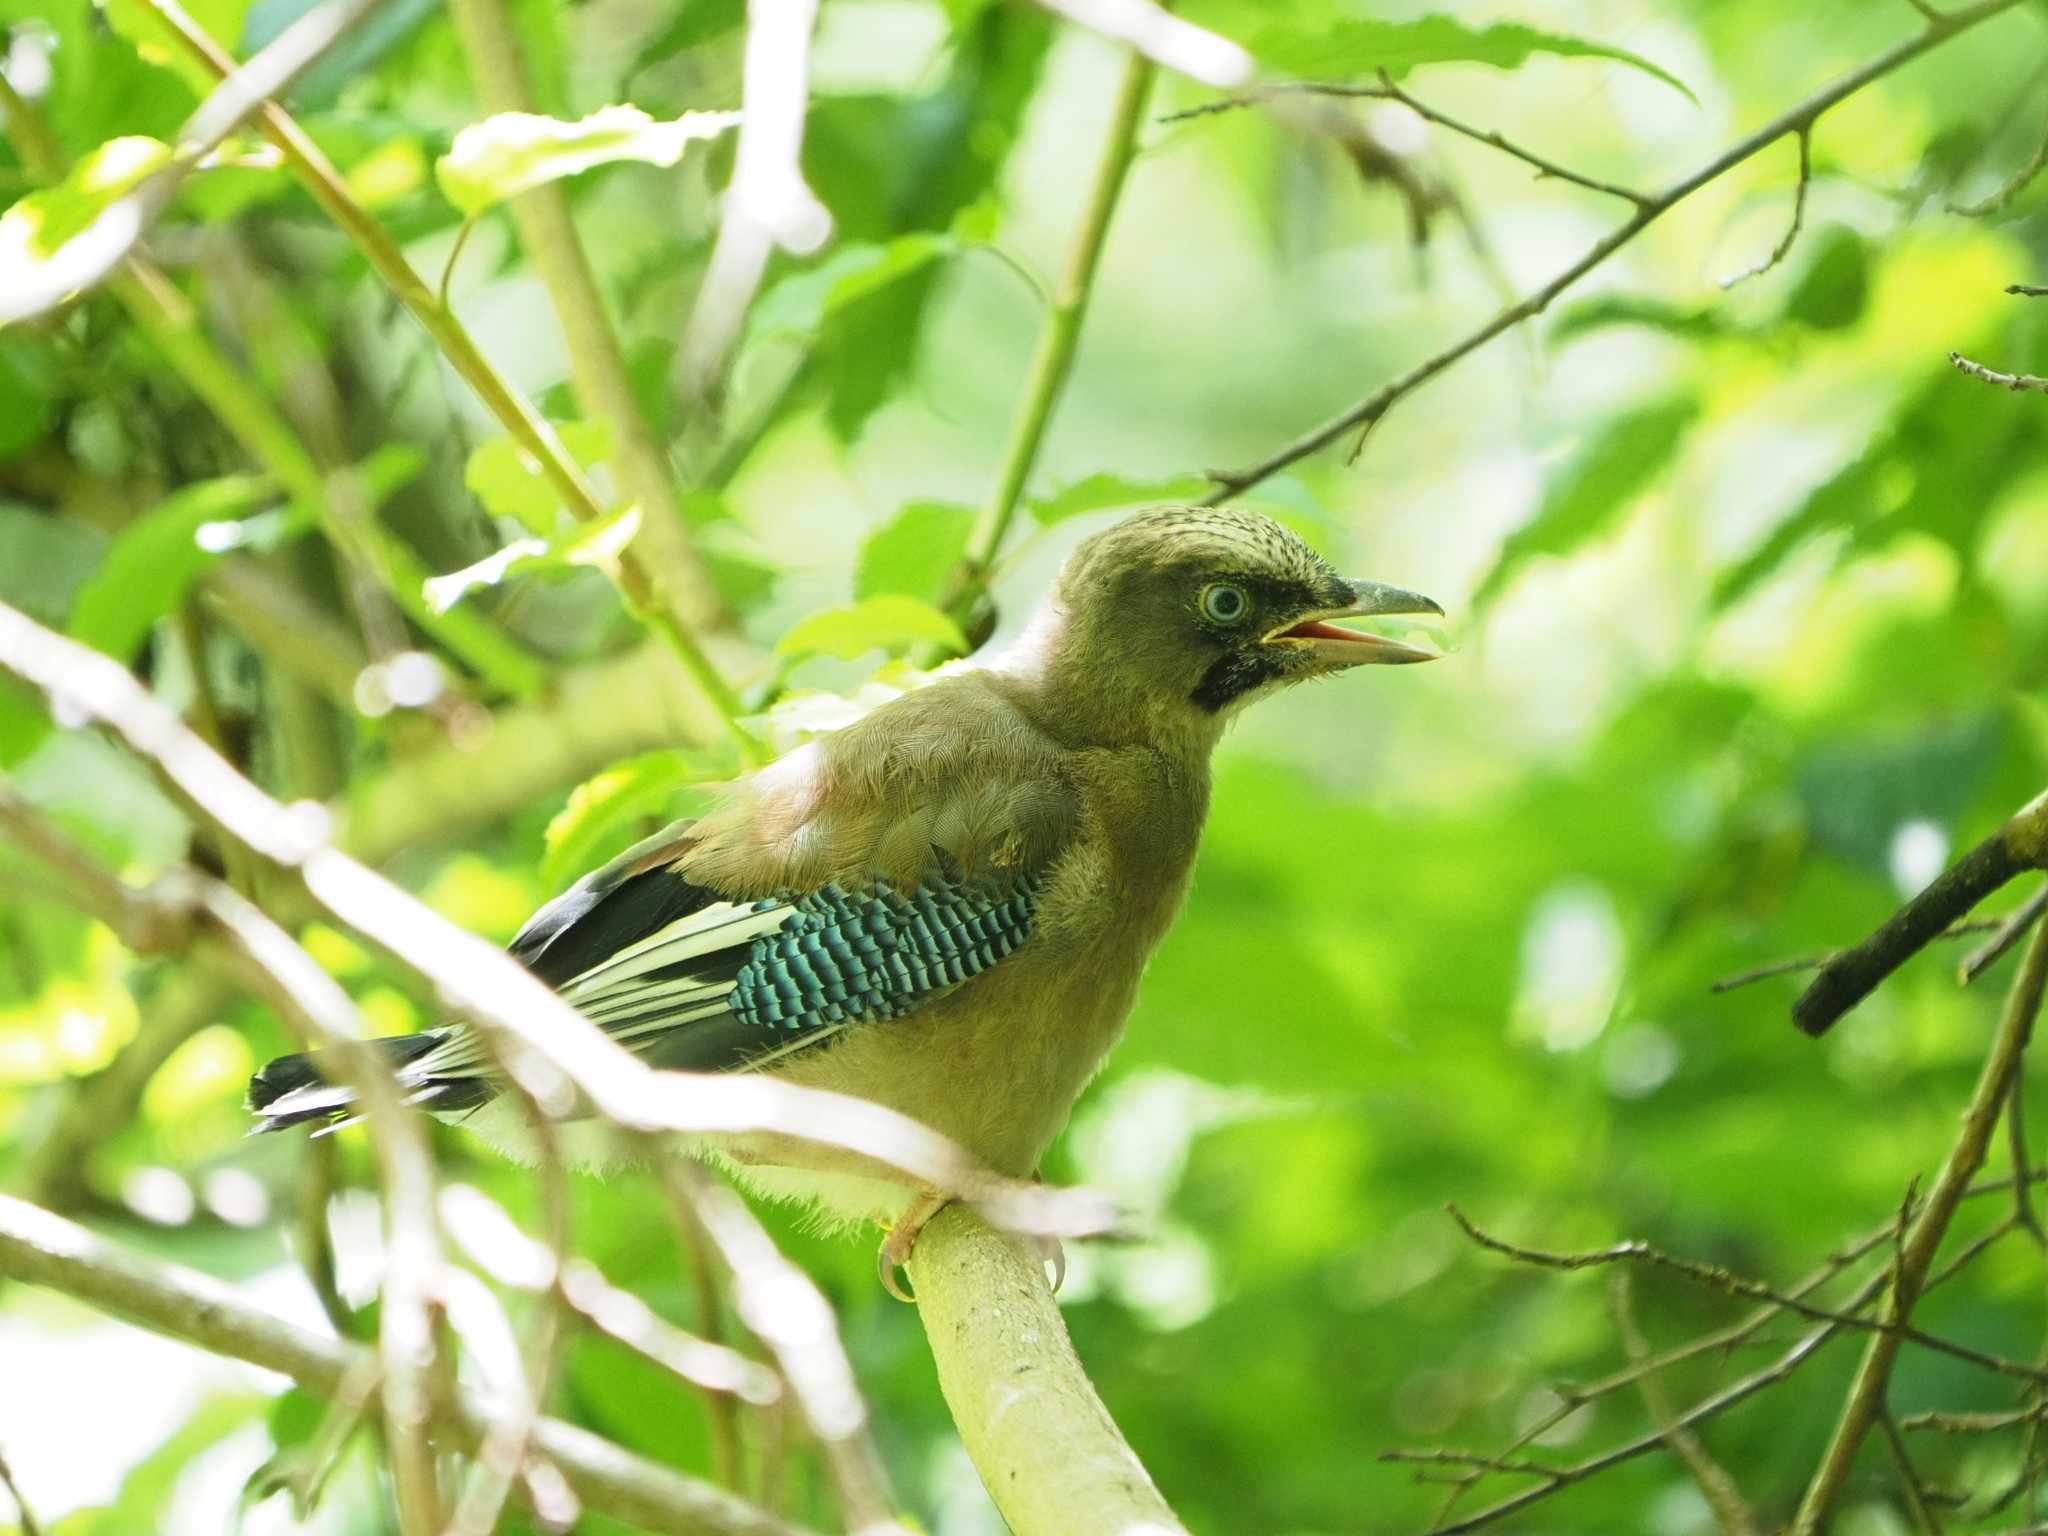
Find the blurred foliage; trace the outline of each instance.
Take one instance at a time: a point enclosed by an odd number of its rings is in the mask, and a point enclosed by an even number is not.
[[[1989,390],[1948,367],[1950,348],[2011,371],[2043,371],[2048,305],[2001,292],[2048,271],[2048,180],[1985,220],[1955,216],[2026,163],[2044,128],[2042,10],[2025,6],[1875,82],[1820,123],[1804,229],[1781,267],[1722,292],[1784,236],[1794,186],[1790,140],[1684,201],[1565,301],[1398,407],[1350,466],[1341,444],[1245,496],[1315,538],[1343,568],[1431,592],[1455,617],[1453,658],[1269,703],[1227,742],[1192,902],[1150,971],[1132,1028],[1046,1173],[1104,1185],[1149,1218],[1143,1242],[1074,1252],[1067,1316],[1104,1397],[1193,1529],[1296,1533],[1419,1530],[1440,1494],[1374,1457],[1397,1445],[1499,1446],[1548,1405],[1548,1382],[1594,1378],[1625,1361],[1600,1278],[1519,1271],[1459,1240],[1442,1204],[1531,1245],[1598,1246],[1630,1235],[1784,1284],[1889,1214],[1946,1149],[2010,966],[1963,993],[1943,951],[1915,962],[1821,1045],[1788,1027],[1795,976],[1712,995],[1715,977],[1847,942],[2039,788],[2048,740],[2048,400]],[[690,530],[760,664],[737,682],[786,729],[832,723],[901,683],[886,654],[958,638],[938,604],[1008,432],[1046,288],[1062,263],[1119,68],[1115,50],[1026,6],[950,0],[833,0],[823,8],[803,164],[837,231],[823,252],[773,263],[716,417],[673,394],[672,357],[707,260],[730,143],[680,143],[738,101],[744,8],[734,0],[518,0],[518,41],[557,132],[484,118],[448,16],[392,0],[296,87],[289,104],[430,282],[450,265],[453,308],[604,486],[618,435],[575,402],[561,332],[497,198],[561,174],[645,413],[679,464]],[[1470,215],[1473,235],[1414,250],[1403,201],[1340,146],[1254,111],[1146,127],[1064,396],[995,586],[1011,626],[1072,541],[1116,509],[1201,493],[1204,471],[1257,459],[1550,278],[1620,217],[1608,200],[1373,103],[1352,111]],[[406,623],[239,444],[124,304],[102,291],[0,336],[0,598],[125,659],[275,793],[354,807],[477,731],[493,688]],[[307,195],[248,139],[193,177],[147,245],[178,305],[325,465],[361,463],[376,521],[550,671],[547,704],[638,637],[601,569],[630,523],[566,530],[556,491],[486,417]],[[307,1149],[243,1137],[242,1075],[289,1043],[271,1016],[167,962],[135,963],[0,845],[0,1177],[314,1319],[290,1238]],[[1287,70],[1367,79],[1384,65],[1421,99],[1601,179],[1657,188],[1921,23],[1906,3],[1637,0],[1551,4],[1192,1],[1185,11]],[[303,1396],[14,1289],[0,1299],[0,1392],[0,1446],[54,1533],[297,1529],[274,1481],[321,1423]],[[169,141],[207,83],[132,0],[0,0],[5,69],[74,171],[42,191],[18,135],[0,151],[0,251],[59,247]],[[693,804],[734,763],[728,745],[653,741],[503,802],[489,787],[517,769],[485,746],[460,781],[420,779],[446,835],[403,852],[393,873],[495,939],[577,874]],[[947,1421],[915,1318],[875,1288],[872,1253],[769,1211],[781,1239],[836,1300],[897,1481],[935,1532],[997,1530]],[[223,854],[135,762],[0,684],[0,762],[15,787],[132,876]],[[1842,1343],[1791,1382],[1708,1426],[1705,1437],[1770,1522],[1788,1514],[1833,1422],[1854,1350]],[[553,1408],[649,1456],[702,1470],[710,1457],[702,1403],[609,1341],[583,1335],[567,1349]],[[575,1180],[577,1243],[615,1279],[679,1322],[696,1308],[645,1179]],[[2042,1350],[2041,1255],[2012,1239],[1927,1302],[1926,1328],[2016,1359]],[[1653,1455],[1562,1495],[1517,1529],[1687,1536],[1713,1527],[1682,1469]],[[384,1028],[431,1024],[434,999],[338,933],[305,937]],[[1997,1381],[1909,1348],[1893,1387],[1899,1411],[2012,1407]],[[342,1292],[360,1301],[375,1263],[366,1147],[340,1134]],[[2017,1474],[2017,1441],[1915,1440],[1930,1480],[1983,1495]],[[1729,1300],[1644,1275],[1639,1306],[1654,1344],[1677,1344],[1739,1315]],[[129,1042],[155,1066],[55,1171],[46,1148]],[[369,1458],[342,1461],[308,1530],[385,1530]],[[302,0],[211,0],[194,13],[244,55],[289,25]],[[1851,1485],[1843,1531],[1906,1531],[1898,1487],[1873,1447]],[[530,1178],[444,1128],[445,1166],[533,1220]],[[1642,1430],[1626,1394],[1566,1421],[1544,1447],[1567,1456]],[[1748,1349],[1669,1372],[1674,1393],[1699,1393],[1763,1362]],[[815,1467],[790,1458],[788,1507],[833,1519]],[[1163,79],[1152,117],[1208,99]]]

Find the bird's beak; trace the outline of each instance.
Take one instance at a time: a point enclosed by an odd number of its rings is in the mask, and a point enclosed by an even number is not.
[[[1307,646],[1319,668],[1333,669],[1365,664],[1407,664],[1440,659],[1439,653],[1417,648],[1376,635],[1335,625],[1327,620],[1388,615],[1428,614],[1443,617],[1441,606],[1421,594],[1378,582],[1349,580],[1350,601],[1344,606],[1313,614],[1265,637],[1265,644]]]

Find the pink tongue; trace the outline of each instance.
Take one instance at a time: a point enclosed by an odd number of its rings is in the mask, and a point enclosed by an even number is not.
[[[1315,621],[1307,621],[1284,631],[1287,637],[1321,640],[1333,640],[1356,641],[1373,639],[1377,637]]]

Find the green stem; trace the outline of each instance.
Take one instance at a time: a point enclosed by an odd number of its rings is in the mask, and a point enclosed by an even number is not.
[[[595,521],[607,513],[595,491],[550,424],[492,365],[461,323],[416,272],[392,237],[356,201],[338,170],[287,113],[273,103],[265,103],[257,123],[315,199],[351,239],[485,405],[537,464],[577,521]],[[619,584],[628,604],[639,614],[667,613],[670,621],[654,625],[750,758],[762,755],[761,747],[740,723],[739,698],[717,671],[638,554],[630,547],[621,558]],[[235,63],[175,0],[142,0],[193,56],[224,78]]]
[[[669,457],[654,434],[634,392],[617,337],[561,185],[551,181],[516,196],[507,204],[522,246],[549,295],[567,343],[576,395],[586,414],[606,419],[613,428],[613,459],[623,488],[644,514],[635,545],[641,557],[661,576],[681,620],[702,625],[726,623],[723,607],[688,540]],[[515,27],[505,0],[450,0],[449,10],[476,81],[482,106],[492,114],[541,110],[521,60]]]
[[[1017,510],[1055,406],[1069,374],[1107,231],[1136,148],[1137,132],[1154,73],[1151,61],[1133,51],[1126,59],[1101,158],[1090,189],[1081,224],[1051,300],[993,490],[972,531],[948,606],[964,620],[985,588],[989,569]]]
[[[530,698],[546,682],[544,663],[474,609],[439,612],[424,597],[429,572],[410,548],[372,519],[343,520],[334,514],[324,473],[275,408],[208,339],[182,293],[155,269],[139,259],[124,264],[109,280],[109,287],[137,327],[257,463],[261,464],[293,499],[311,510],[337,545],[369,569],[415,622],[499,691]],[[64,171],[62,151],[39,117],[0,74],[0,101],[13,139],[31,176],[44,184],[60,178]]]

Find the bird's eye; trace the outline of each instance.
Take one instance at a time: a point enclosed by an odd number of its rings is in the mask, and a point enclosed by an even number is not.
[[[1205,588],[1201,595],[1200,604],[1203,615],[1211,621],[1222,624],[1233,624],[1243,619],[1250,608],[1249,598],[1242,588],[1228,583],[1214,583]]]

